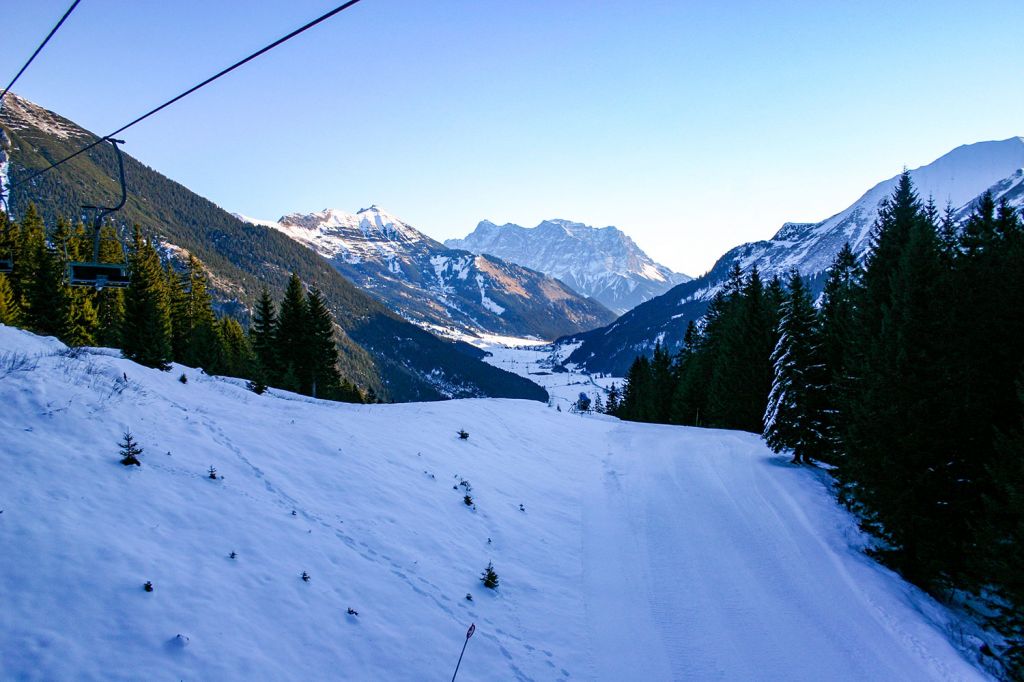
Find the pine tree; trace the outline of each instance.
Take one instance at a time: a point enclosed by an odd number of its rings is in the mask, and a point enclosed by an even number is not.
[[[365,403],[369,404],[374,402],[378,403],[383,401],[370,387],[365,396],[357,386],[347,379],[343,378],[337,393],[337,400],[345,402],[356,403]]]
[[[716,335],[708,403],[709,416],[717,426],[761,433],[763,426],[762,422],[772,381],[771,356],[778,316],[777,301],[767,295],[756,266],[737,292],[734,283],[727,284],[727,305],[714,331]]]
[[[22,296],[25,322],[29,329],[35,333],[68,339],[71,326],[71,307],[65,280],[63,261],[54,248],[47,244],[45,229],[41,218],[30,207],[22,221],[19,257],[12,275]]]
[[[175,362],[185,363],[192,334],[192,322],[190,313],[188,296],[184,277],[174,267],[171,261],[167,261],[164,265],[164,284],[171,324],[171,337],[172,357]]]
[[[248,377],[252,375],[254,359],[253,353],[246,335],[239,322],[230,316],[220,319],[218,336],[223,341],[225,364],[224,371],[231,376],[240,377]]]
[[[65,287],[69,308],[69,327],[67,331],[67,344],[72,345],[96,345],[100,325],[97,307],[97,292],[93,287],[79,286],[68,286],[65,282]],[[94,240],[87,237],[84,225],[80,222],[70,231],[66,241],[62,239],[62,221],[58,221],[57,242],[65,245],[61,262],[62,276],[68,266],[68,259],[75,261],[92,260]]]
[[[848,355],[857,333],[854,303],[860,281],[860,272],[856,258],[850,246],[847,242],[832,261],[824,287],[820,312],[820,324],[822,351],[822,358],[827,376],[824,435],[819,458],[831,464],[839,466],[843,456],[844,448],[842,440],[842,407],[844,403],[844,392],[849,380]]]
[[[875,528],[894,548],[886,556],[911,579],[927,584],[939,578],[953,548],[963,541],[966,520],[951,512],[961,487],[957,471],[963,456],[948,437],[957,416],[951,412],[955,388],[941,369],[953,363],[943,344],[943,271],[936,229],[920,206],[908,176],[904,173],[890,203],[882,209],[875,233],[875,251],[869,259],[857,307],[859,325],[848,405],[844,411],[845,439],[849,459],[841,476],[855,485],[857,497]]]
[[[623,419],[634,421],[649,421],[654,411],[654,389],[650,365],[647,357],[642,355],[637,357],[628,372],[623,387],[623,392],[618,414]]]
[[[309,293],[306,300],[307,330],[306,354],[308,358],[309,383],[312,396],[331,396],[339,384],[340,378],[337,368],[338,351],[334,338],[334,322],[321,292],[314,287]]]
[[[672,361],[668,351],[657,341],[650,364],[650,377],[652,394],[650,404],[651,413],[647,416],[648,420],[659,423],[668,423],[676,381],[672,366]]]
[[[301,280],[293,273],[290,278],[284,297],[281,303],[275,337],[276,344],[276,356],[283,370],[280,376],[280,385],[287,390],[309,393],[311,376],[308,349],[308,333],[309,327],[306,295]]]
[[[816,314],[808,291],[799,273],[794,270],[791,274],[778,329],[778,341],[771,357],[774,369],[774,378],[764,419],[764,438],[775,453],[785,449],[793,451],[793,462],[810,464],[821,450],[824,432],[825,395],[827,376],[821,356],[821,346]]]
[[[130,267],[130,283],[125,302],[125,322],[123,330],[123,352],[126,357],[147,366],[167,370],[172,357],[171,332],[171,322],[165,278],[157,252],[150,242],[144,238],[137,226],[134,233]]]
[[[11,222],[5,240],[9,246],[9,252],[12,258],[13,269],[10,275],[10,282],[15,299],[23,315],[23,322],[29,327],[29,287],[37,276],[39,241],[45,246],[45,229],[34,204],[30,202],[20,222]]]
[[[618,385],[614,382],[609,389],[608,392],[605,409],[606,414],[618,416],[620,407],[620,401]]]
[[[185,304],[187,320],[188,336],[184,359],[186,364],[202,368],[211,374],[221,373],[225,367],[224,349],[215,315],[212,308],[212,297],[208,290],[205,270],[200,261],[190,254],[188,260],[185,278]]]
[[[955,212],[951,203],[948,203],[940,220],[938,234],[941,253],[947,265],[950,265],[959,252],[958,235],[958,229],[955,217]]]
[[[108,287],[98,293],[98,301],[97,314],[98,328],[96,338],[98,344],[105,347],[120,348],[123,344],[123,329],[125,312],[124,289]]]
[[[493,563],[489,562],[488,566],[483,571],[480,578],[486,588],[495,589],[499,586],[499,578],[493,567]]]
[[[95,335],[96,343],[104,347],[121,348],[123,341],[122,331],[124,322],[124,289],[115,287],[106,287],[94,295],[97,324]],[[98,262],[124,264],[125,255],[116,231],[111,225],[102,226]]]
[[[1020,572],[1024,562],[1024,374],[1018,385],[1019,397],[1017,401],[1018,422],[1015,428],[997,431],[995,435],[995,455],[987,472],[994,484],[991,493],[985,496],[984,523],[978,524],[983,533],[979,543],[981,554],[978,561],[984,579],[981,585],[984,590],[996,597],[992,602],[992,623],[1008,641],[1003,655],[1012,679],[1024,678],[1024,575]]]
[[[143,453],[143,450],[134,439],[130,432],[126,431],[123,435],[123,440],[119,443],[121,459],[120,464],[127,466],[141,466],[141,462],[137,457]]]
[[[707,419],[707,403],[708,387],[713,369],[715,339],[703,331],[709,328],[713,330],[718,326],[723,309],[727,304],[723,293],[719,292],[713,299],[705,316],[705,324],[702,330],[693,320],[689,321],[684,337],[684,345],[677,357],[675,372],[677,379],[669,417],[670,423],[699,426]]]
[[[0,324],[11,326],[18,326],[21,321],[21,317],[20,310],[15,298],[13,290],[6,275],[0,274]]]
[[[274,304],[267,288],[264,286],[253,312],[253,320],[249,330],[250,344],[263,377],[263,381],[270,381],[274,374],[278,365],[276,354],[276,334],[277,318]]]

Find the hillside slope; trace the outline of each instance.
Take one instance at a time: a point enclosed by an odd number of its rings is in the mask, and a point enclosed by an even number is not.
[[[638,354],[650,354],[658,339],[674,352],[681,346],[688,321],[703,315],[710,300],[727,279],[730,270],[736,263],[746,272],[756,266],[765,280],[775,275],[783,276],[793,268],[811,279],[812,290],[824,283],[824,273],[844,243],[849,242],[857,255],[862,256],[869,247],[869,237],[881,201],[890,196],[899,176],[894,176],[875,185],[848,208],[819,223],[786,223],[771,239],[739,245],[723,255],[709,272],[637,307],[606,327],[575,335],[572,341],[583,341],[569,359],[592,370],[623,374]],[[975,143],[958,147],[931,163],[909,172],[922,202],[932,198],[941,212],[948,203],[960,218],[964,217],[981,194],[989,189],[998,198],[1004,197],[1018,208],[1024,205],[1024,138],[1014,137],[1006,140]]]
[[[949,644],[943,632],[955,625],[944,609],[863,555],[854,521],[833,503],[818,472],[787,466],[750,434],[619,422],[610,418],[569,415],[529,401],[485,400],[370,406],[323,403],[275,391],[258,397],[233,380],[208,377],[178,366],[169,374],[136,366],[105,350],[67,353],[59,343],[0,326],[0,510],[0,677],[5,679],[448,680],[470,623],[478,625],[459,672],[462,680],[786,679],[791,680],[986,680]],[[145,449],[140,468],[118,465],[116,442],[130,428]],[[501,578],[497,591],[484,590],[477,577],[490,560]],[[460,479],[470,481],[476,509],[463,505]],[[454,436],[460,427],[471,433],[466,442]]]
[[[341,276],[321,258],[274,229],[247,224],[126,154],[125,159],[129,196],[127,206],[116,216],[123,225],[139,224],[147,234],[155,235],[166,245],[186,250],[203,260],[212,278],[213,291],[220,308],[244,318],[264,284],[279,298],[291,271],[322,290],[341,330],[341,370],[360,386],[373,388],[378,395],[400,401],[479,396],[544,399],[544,392],[530,382],[480,363],[480,353],[466,345],[446,342],[403,320]],[[113,200],[119,195],[115,156],[105,144],[20,187],[14,187],[9,198],[12,214],[19,217],[31,202],[35,202],[51,226],[58,216],[78,217],[81,205]],[[95,140],[96,136],[64,118],[22,98],[9,94],[0,113],[0,126],[7,131],[10,158],[7,170],[10,182],[19,183],[37,170]]]
[[[596,228],[577,222],[557,219],[544,221],[532,229],[509,223],[500,226],[484,219],[465,239],[446,239],[445,244],[451,248],[464,249],[477,254],[489,254],[548,274],[564,282],[576,291],[599,301],[619,315],[680,283],[691,280],[689,276],[675,272],[651,259],[634,241],[615,226]]]
[[[549,339],[602,326],[612,321],[616,316],[595,300],[586,298],[552,277],[493,256],[475,256],[467,251],[448,248],[375,205],[351,214],[329,208],[312,214],[288,214],[275,223],[263,221],[321,254],[342,274],[407,319],[429,327],[452,328],[464,332],[536,337]]]

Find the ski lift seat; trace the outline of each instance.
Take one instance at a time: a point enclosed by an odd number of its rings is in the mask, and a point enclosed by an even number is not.
[[[130,279],[126,264],[83,262],[82,263],[69,263],[69,279],[71,285],[82,286],[92,286],[98,289],[109,287],[123,288],[128,286]]]

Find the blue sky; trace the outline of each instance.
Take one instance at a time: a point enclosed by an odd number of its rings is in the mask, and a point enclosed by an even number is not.
[[[621,227],[657,260],[692,275],[707,270],[726,249],[745,241],[770,237],[785,220],[816,221],[843,209],[879,180],[930,161],[962,143],[1024,135],[1024,2],[687,2],[583,0],[367,0],[124,134],[127,152],[230,210],[261,218],[331,207],[353,211],[376,202],[437,239],[466,235],[480,219],[529,225],[557,217]],[[336,4],[330,0],[235,1],[84,0],[14,90],[102,135]],[[0,76],[5,84],[69,4],[69,0],[3,1]]]

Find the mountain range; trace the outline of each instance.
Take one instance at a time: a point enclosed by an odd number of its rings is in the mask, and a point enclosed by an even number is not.
[[[491,255],[479,255],[443,245],[375,205],[352,214],[332,208],[309,214],[293,213],[274,221],[255,221],[278,230],[322,255],[336,270],[408,320],[432,329],[452,329],[471,334],[484,332],[501,335],[550,339],[603,326],[617,316],[598,302],[581,295],[553,277]]]
[[[468,344],[446,341],[410,323],[345,278],[323,258],[274,228],[246,223],[126,154],[125,161],[129,197],[126,206],[116,216],[122,228],[138,223],[147,235],[156,236],[166,254],[194,254],[207,268],[218,307],[244,319],[264,285],[279,299],[291,271],[321,289],[337,322],[341,371],[346,377],[383,398],[400,401],[486,396],[546,400],[546,392],[533,382],[483,363],[484,353]],[[28,176],[96,140],[97,136],[63,117],[9,92],[0,111],[0,129],[4,130],[7,161],[3,186],[10,187],[9,206],[11,215],[18,217],[34,202],[50,226],[60,217],[78,218],[82,205],[116,200],[119,193],[115,155],[103,144],[26,183]]]
[[[619,315],[691,278],[655,262],[629,237],[616,227],[595,228],[578,222],[557,219],[544,221],[532,229],[509,223],[500,226],[484,219],[465,239],[451,239],[444,241],[447,246],[480,254],[489,254],[556,277],[577,292],[597,300]]]
[[[849,207],[818,223],[786,223],[771,239],[739,245],[724,254],[708,272],[634,308],[608,326],[562,339],[575,348],[567,359],[591,370],[623,375],[638,354],[650,354],[656,342],[661,342],[674,352],[681,346],[687,322],[703,315],[711,299],[725,281],[734,264],[738,264],[746,273],[756,266],[764,278],[782,275],[793,269],[810,278],[812,286],[821,286],[826,271],[838,250],[848,241],[859,257],[869,248],[869,238],[881,202],[890,195],[899,175],[877,183]],[[1004,197],[1016,207],[1024,204],[1024,137],[1013,137],[1005,140],[982,142],[960,146],[927,165],[909,171],[922,202],[932,199],[940,211],[949,205],[958,217],[963,217],[982,193],[989,190],[998,198]]]

